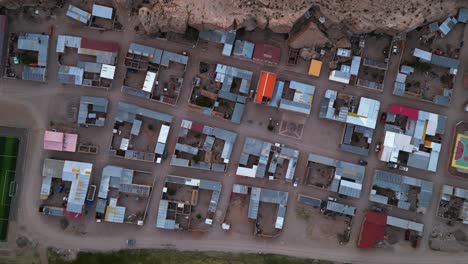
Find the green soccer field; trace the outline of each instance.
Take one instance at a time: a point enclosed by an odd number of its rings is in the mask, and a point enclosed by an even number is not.
[[[10,207],[11,199],[14,194],[15,190],[15,175],[17,155],[18,155],[19,139],[11,137],[0,137],[0,240],[4,241],[7,237],[8,224],[8,220],[10,211]]]

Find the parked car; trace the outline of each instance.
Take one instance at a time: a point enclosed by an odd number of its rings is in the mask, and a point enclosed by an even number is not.
[[[382,142],[378,142],[377,144],[376,142],[375,148],[375,152],[379,152],[380,151],[381,143]]]
[[[398,53],[398,49],[397,45],[393,45],[392,49],[392,53],[395,55],[399,54]]]
[[[359,164],[365,166],[369,163],[368,162],[364,160],[360,159],[362,160],[359,160]]]
[[[136,243],[136,239],[127,239],[126,242],[127,245],[130,246],[134,246]]]
[[[409,241],[410,237],[410,231],[411,230],[407,229],[405,231],[405,240],[408,241]]]
[[[388,168],[393,169],[397,169],[398,167],[398,165],[396,163],[392,162],[388,162],[387,165]]]
[[[467,102],[464,107],[464,111],[467,112],[468,112],[468,102]]]
[[[383,112],[381,115],[380,120],[381,123],[385,123],[387,117],[387,113]]]
[[[408,171],[408,167],[404,166],[399,166],[399,168],[397,169],[404,171]]]

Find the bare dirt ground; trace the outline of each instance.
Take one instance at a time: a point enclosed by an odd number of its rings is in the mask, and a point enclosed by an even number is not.
[[[373,168],[383,169],[385,165],[373,153],[367,158],[368,162],[361,199],[348,199],[350,204],[358,209],[354,219],[350,243],[337,249],[336,243],[329,243],[324,240],[314,240],[304,239],[304,225],[299,225],[294,208],[298,192],[324,199],[329,195],[327,191],[301,185],[296,189],[289,184],[251,179],[242,179],[235,177],[235,171],[245,137],[252,136],[264,140],[283,143],[290,147],[301,150],[296,175],[305,175],[307,153],[311,152],[350,162],[357,162],[358,157],[337,150],[344,124],[318,119],[319,104],[316,99],[312,107],[312,114],[306,119],[302,140],[277,135],[266,128],[268,117],[278,115],[263,106],[248,103],[245,116],[241,124],[237,125],[191,112],[186,103],[190,95],[191,80],[196,73],[199,60],[213,60],[255,71],[252,83],[256,83],[261,69],[279,72],[291,79],[313,84],[317,87],[315,98],[322,98],[326,88],[342,89],[342,86],[328,81],[327,74],[322,74],[319,79],[305,75],[307,68],[291,68],[282,62],[279,67],[222,56],[219,47],[212,45],[207,49],[189,49],[189,63],[178,106],[173,107],[126,96],[119,89],[123,80],[123,67],[117,67],[117,78],[114,82],[115,88],[108,91],[81,87],[63,87],[56,82],[57,65],[55,52],[50,52],[48,82],[44,84],[7,80],[0,80],[0,112],[5,113],[0,120],[2,125],[28,128],[28,143],[23,172],[17,177],[22,177],[25,183],[19,187],[18,194],[19,203],[18,218],[11,227],[9,245],[15,247],[15,237],[26,236],[31,240],[37,241],[41,249],[50,246],[86,250],[112,250],[125,248],[125,239],[136,236],[138,247],[175,247],[182,250],[190,249],[241,252],[261,252],[330,259],[335,261],[359,263],[416,263],[466,262],[466,252],[448,253],[431,251],[427,244],[435,219],[435,211],[442,183],[468,188],[466,180],[450,176],[446,171],[446,165],[449,159],[449,130],[444,138],[437,174],[415,169],[408,172],[410,176],[431,180],[435,185],[430,207],[424,217],[410,212],[400,212],[407,218],[418,218],[426,225],[420,248],[410,253],[388,250],[362,251],[356,248],[356,244],[364,211],[369,205],[368,197],[371,187]],[[145,226],[124,225],[95,222],[92,212],[84,217],[83,222],[71,221],[67,230],[61,230],[60,219],[42,216],[36,211],[39,204],[40,178],[43,158],[50,157],[51,153],[42,150],[43,133],[56,113],[49,109],[54,102],[68,96],[72,97],[83,94],[110,98],[109,115],[105,127],[94,130],[79,130],[85,135],[92,133],[102,150],[108,149],[111,143],[112,125],[119,100],[174,115],[173,129],[167,143],[170,154],[177,139],[178,127],[183,118],[234,131],[239,135],[226,173],[216,173],[170,166],[168,161],[158,164],[130,161],[109,156],[105,150],[94,156],[75,153],[61,156],[68,159],[94,162],[93,181],[99,182],[103,165],[111,164],[149,170],[157,178]],[[163,231],[155,228],[157,210],[165,175],[170,174],[223,181],[223,190],[217,209],[217,215],[223,214],[227,207],[232,184],[237,183],[280,190],[289,192],[289,201],[282,235],[274,240],[257,239],[250,235],[230,234],[222,231],[218,221],[205,235]],[[153,46],[180,52],[188,47],[157,39],[136,35],[131,20],[123,33],[113,32],[97,33],[89,29],[73,27],[60,13],[57,18],[40,22],[27,19],[17,19],[10,29],[34,32],[47,32],[50,25],[56,24],[55,34],[69,34],[92,37],[97,39],[118,41],[123,53],[131,41],[143,41]],[[381,93],[370,93],[366,90],[350,86],[345,87],[346,92],[359,96],[363,95],[380,100],[384,110],[391,103],[399,103],[448,116],[447,129],[451,128],[460,120],[466,119],[466,114],[461,110],[468,92],[462,85],[462,75],[458,75],[455,84],[455,95],[450,108],[441,108],[431,104],[392,96],[391,89],[386,89]],[[391,87],[398,69],[398,56],[391,56],[389,69],[385,83],[386,87]],[[462,47],[460,73],[467,70],[468,46]],[[383,127],[378,125],[374,136],[382,135]],[[56,37],[52,37],[51,47],[55,46]],[[468,41],[467,26],[463,38]],[[119,66],[124,61],[121,56]]]

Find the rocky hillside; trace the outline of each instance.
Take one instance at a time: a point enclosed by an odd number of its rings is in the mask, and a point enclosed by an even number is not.
[[[365,33],[374,31],[392,34],[409,30],[433,20],[439,19],[456,13],[459,7],[468,7],[468,2],[464,0],[148,0],[144,4],[142,0],[113,0],[119,4],[125,6],[130,10],[135,10],[146,32],[151,33],[162,31],[184,32],[188,25],[200,30],[207,29],[228,29],[244,27],[248,30],[252,30],[258,27],[263,29],[267,28],[278,33],[289,33],[298,20],[302,18],[308,10],[313,10],[313,22],[304,25],[294,30],[290,40],[290,45],[298,48],[307,46],[320,45],[341,38],[340,34],[331,37],[330,31],[339,29],[343,32]],[[48,6],[53,6],[61,0],[0,0],[0,4],[9,8],[17,8],[21,6],[34,4]]]

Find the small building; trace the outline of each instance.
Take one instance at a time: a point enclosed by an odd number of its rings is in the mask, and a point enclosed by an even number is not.
[[[70,152],[76,152],[76,148],[78,139],[78,134],[72,134],[60,132],[50,131],[45,131],[44,138],[44,149],[46,150],[50,150]]]
[[[320,75],[322,64],[322,62],[318,60],[312,59],[310,63],[308,74],[312,76],[319,77]]]
[[[69,5],[66,14],[67,16],[71,18],[87,25],[89,22],[91,18],[91,14],[77,7],[70,4]]]
[[[255,46],[255,44],[251,42],[243,40],[236,40],[233,53],[234,56],[242,57],[250,59],[252,59]]]
[[[78,117],[78,124],[84,126],[104,126],[106,118],[108,105],[108,98],[85,96],[80,96],[80,103]]]
[[[256,93],[255,100],[256,103],[261,103],[269,100],[272,98],[275,86],[276,78],[277,78],[276,74],[270,72],[266,72],[262,71],[261,74]]]
[[[84,205],[92,171],[93,164],[89,163],[65,160],[45,159],[44,161],[42,173],[42,183],[40,195],[41,200],[47,200],[51,194],[52,180],[56,178],[62,181],[69,181],[71,184],[64,213],[64,216],[70,218],[81,218],[83,213]]]
[[[213,42],[223,44],[223,48],[222,55],[227,56],[231,56],[232,51],[234,47],[234,43],[236,36],[236,31],[230,31],[224,32],[226,31],[212,30],[208,30],[204,31],[201,31],[198,36],[199,38],[204,40]]]
[[[468,8],[460,8],[459,11],[458,18],[458,22],[463,23],[468,23]]]
[[[255,47],[253,55],[253,59],[259,61],[275,64],[279,64],[280,63],[281,55],[281,49],[277,47],[273,46],[263,43],[255,43]]]
[[[447,19],[443,21],[439,27],[439,30],[444,37],[446,35],[454,28],[458,21],[457,20],[455,17],[448,17]]]
[[[385,231],[387,222],[387,218],[385,214],[375,212],[371,211],[368,211],[365,216],[362,226],[358,242],[358,248],[373,248],[377,242],[384,240],[385,236]]]

